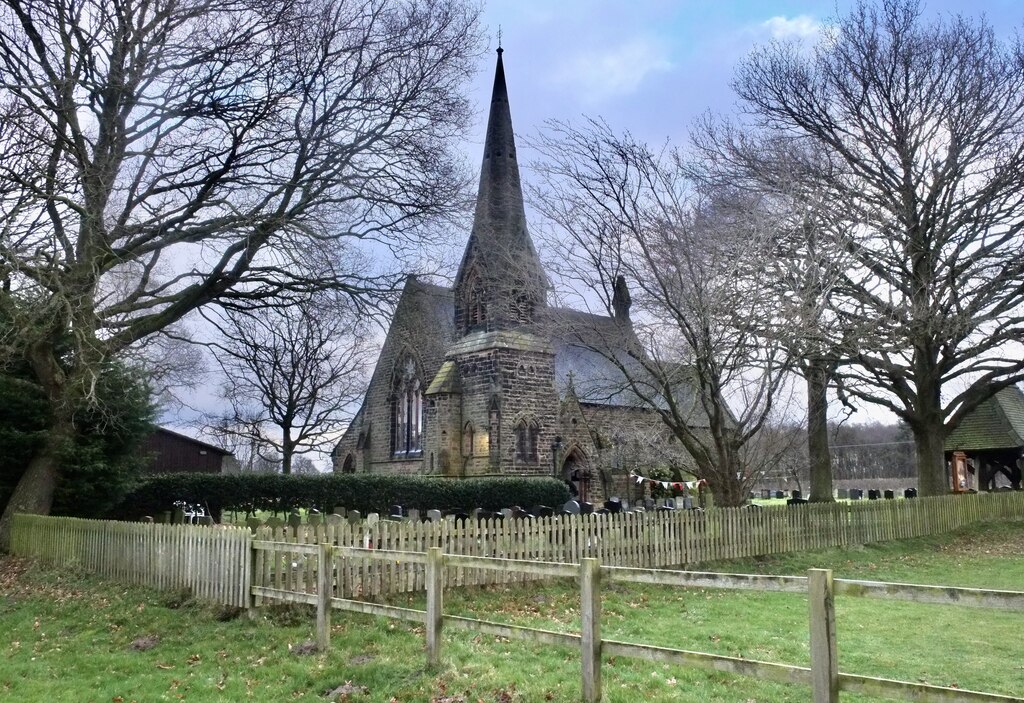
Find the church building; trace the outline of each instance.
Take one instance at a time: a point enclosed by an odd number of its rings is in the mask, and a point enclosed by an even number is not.
[[[332,454],[335,471],[461,477],[486,476],[553,476],[569,481],[581,499],[595,501],[623,493],[639,446],[651,442],[664,443],[667,434],[659,418],[630,395],[611,354],[596,351],[594,342],[605,342],[603,349],[625,349],[636,341],[629,318],[630,298],[624,279],[616,281],[612,317],[547,306],[548,280],[528,231],[502,56],[499,48],[473,225],[453,287],[442,287],[408,276],[362,406]]]

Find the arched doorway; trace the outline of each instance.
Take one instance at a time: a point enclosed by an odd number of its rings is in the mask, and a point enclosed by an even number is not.
[[[355,464],[353,455],[351,453],[345,456],[342,468],[342,473],[355,473]]]
[[[574,499],[580,502],[591,502],[591,484],[592,474],[586,456],[579,447],[575,446],[568,453],[563,461],[561,474],[563,479],[570,487]]]

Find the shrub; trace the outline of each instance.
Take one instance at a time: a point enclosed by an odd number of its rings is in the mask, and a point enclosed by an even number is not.
[[[383,513],[396,504],[409,508],[470,510],[477,507],[492,511],[519,504],[524,507],[540,504],[558,507],[570,498],[565,484],[552,478],[522,478],[518,477],[451,479],[435,477],[358,474],[296,475],[270,474],[222,474],[180,473],[148,477],[136,485],[117,512],[119,517],[137,517],[144,514],[154,515],[173,508],[176,500],[205,506],[215,514],[226,509],[249,512],[260,510],[280,512],[296,508],[315,508],[328,513],[338,505],[365,513]]]

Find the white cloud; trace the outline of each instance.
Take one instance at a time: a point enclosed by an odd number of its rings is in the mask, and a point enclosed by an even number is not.
[[[587,51],[578,53],[567,60],[554,73],[553,80],[560,85],[570,86],[584,101],[593,103],[634,93],[649,74],[670,70],[672,65],[668,57],[668,48],[662,43],[656,40],[637,38],[615,47],[600,51]]]
[[[781,16],[775,16],[761,23],[760,27],[773,38],[782,40],[817,39],[822,29],[821,22],[808,15],[799,15],[792,18]]]

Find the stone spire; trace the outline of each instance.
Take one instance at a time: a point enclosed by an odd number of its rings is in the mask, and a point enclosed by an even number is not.
[[[455,282],[456,328],[462,334],[479,330],[492,331],[517,328],[533,322],[535,310],[545,304],[547,280],[527,228],[509,101],[502,58],[503,49],[499,47],[473,226]]]

